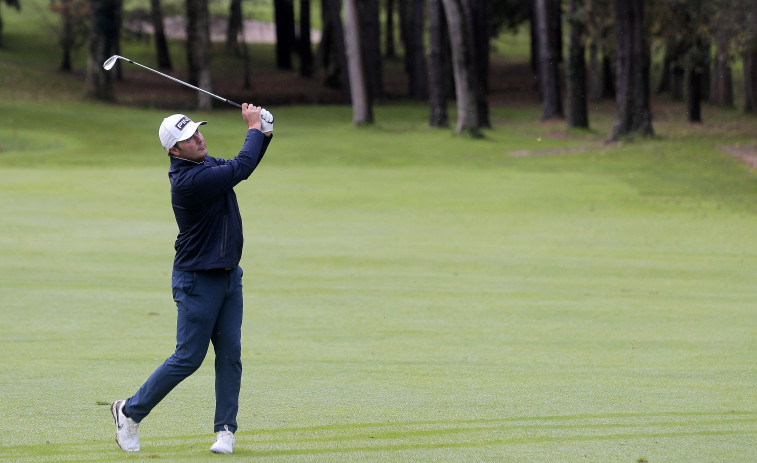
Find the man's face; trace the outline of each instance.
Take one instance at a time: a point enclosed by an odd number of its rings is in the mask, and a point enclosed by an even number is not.
[[[173,147],[169,150],[174,156],[199,162],[203,161],[208,153],[204,138],[198,129],[189,139],[177,142],[177,146]]]

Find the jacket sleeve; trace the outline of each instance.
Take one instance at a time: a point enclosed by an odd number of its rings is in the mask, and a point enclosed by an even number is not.
[[[244,144],[238,155],[230,160],[217,159],[218,164],[200,169],[191,181],[191,195],[197,200],[210,199],[232,188],[242,181],[247,179],[259,164],[272,137],[267,137],[257,129],[249,129]]]

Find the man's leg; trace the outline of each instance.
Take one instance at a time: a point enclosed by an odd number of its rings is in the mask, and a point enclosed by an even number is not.
[[[243,314],[243,303],[241,279],[243,271],[238,267],[232,271],[228,272],[228,288],[225,302],[220,311],[211,338],[213,343],[216,357],[215,364],[216,411],[215,415],[214,432],[225,430],[236,433],[237,425],[238,399],[240,390],[242,370],[241,355],[241,329]]]
[[[215,320],[225,297],[226,287],[218,276],[204,272],[186,272],[174,270],[172,281],[174,297],[177,304],[177,341],[175,353],[159,367],[154,372],[140,388],[135,395],[127,400],[123,413],[138,423],[177,385],[200,367],[207,352]]]

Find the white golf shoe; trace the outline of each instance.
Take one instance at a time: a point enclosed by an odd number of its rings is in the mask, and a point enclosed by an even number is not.
[[[125,400],[119,400],[112,403],[111,408],[111,412],[114,418],[116,425],[116,441],[122,450],[129,452],[139,451],[140,447],[138,433],[139,424],[130,418],[128,418],[124,415],[123,410],[125,404]]]
[[[211,452],[218,454],[232,454],[235,441],[235,437],[233,433],[228,430],[228,426],[224,425],[224,430],[217,433],[216,441],[211,447]]]

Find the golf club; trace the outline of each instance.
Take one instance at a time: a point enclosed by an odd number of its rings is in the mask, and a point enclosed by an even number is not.
[[[120,59],[136,65],[181,84],[191,88],[195,90],[200,91],[208,95],[241,109],[242,107],[240,104],[214,94],[201,88],[195,86],[163,73],[122,56],[118,55],[113,55],[103,63],[103,68],[106,70],[111,70],[118,59]]]

